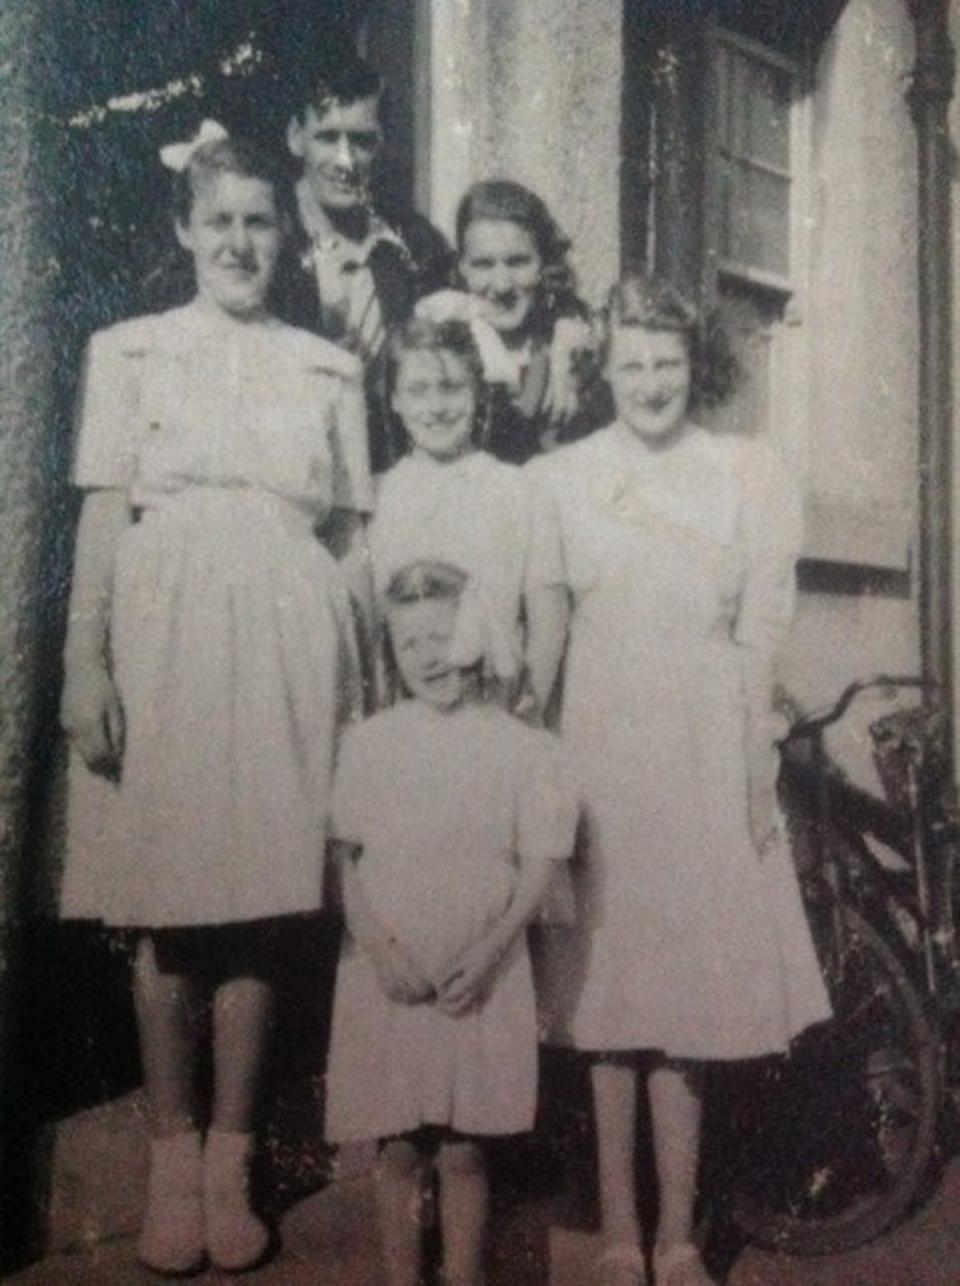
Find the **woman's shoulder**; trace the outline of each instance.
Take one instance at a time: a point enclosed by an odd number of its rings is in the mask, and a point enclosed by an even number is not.
[[[545,765],[555,765],[563,762],[564,754],[562,743],[554,733],[543,728],[534,727],[498,706],[492,704],[478,703],[470,708],[470,715],[476,727],[484,729],[491,740],[499,746],[499,758],[503,761],[517,765],[518,780],[525,779],[529,770],[535,770]]]
[[[563,444],[544,454],[536,456],[526,464],[525,469],[536,479],[542,479],[552,483],[575,482],[588,474],[596,467],[609,460],[614,445],[613,434],[614,425],[607,425],[574,442]]]
[[[718,466],[728,474],[740,491],[761,493],[771,488],[775,490],[792,486],[787,463],[780,451],[767,438],[737,433],[715,433],[699,426],[692,436],[691,446],[701,454],[711,466]]]
[[[414,703],[408,700],[402,700],[393,705],[377,711],[349,725],[342,735],[341,748],[341,758],[368,758],[371,753],[380,750],[394,738],[405,734],[414,716],[412,708]]]
[[[271,342],[283,351],[286,357],[308,370],[335,375],[351,381],[358,381],[362,375],[362,367],[358,357],[344,348],[325,338],[305,329],[291,325],[277,318],[272,318],[268,331]]]
[[[385,471],[375,476],[374,483],[378,515],[382,506],[391,504],[399,498],[407,498],[420,493],[429,486],[429,478],[424,476],[418,468],[415,458],[409,453],[402,456]]]
[[[180,314],[185,310],[177,308],[159,313],[150,313],[118,321],[94,331],[90,338],[89,347],[92,354],[103,357],[120,356],[139,357],[163,345],[165,339],[180,326]]]
[[[529,486],[529,474],[525,467],[514,462],[501,460],[485,449],[474,452],[472,467],[476,477],[486,487],[513,496],[525,496]]]

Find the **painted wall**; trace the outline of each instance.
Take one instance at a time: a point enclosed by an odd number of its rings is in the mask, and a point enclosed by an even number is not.
[[[424,132],[429,138],[420,187],[420,199],[441,228],[451,234],[457,201],[471,181],[501,176],[524,182],[544,198],[573,243],[580,285],[587,299],[598,302],[619,270],[619,172],[616,147],[620,126],[622,0],[524,0],[523,4],[506,4],[501,0],[431,0],[420,7],[420,45],[430,51],[430,92],[424,104]]]
[[[830,529],[816,532],[822,546],[895,570],[845,579],[856,592],[805,593],[784,663],[784,679],[806,704],[828,700],[848,679],[877,670],[914,671],[918,664],[918,624],[915,580],[909,563],[915,552],[917,299],[916,156],[913,127],[904,95],[913,61],[913,32],[903,0],[851,0],[820,60],[812,102],[809,255],[804,324],[809,326],[809,372],[805,483],[812,518]],[[844,576],[833,577],[842,589]]]

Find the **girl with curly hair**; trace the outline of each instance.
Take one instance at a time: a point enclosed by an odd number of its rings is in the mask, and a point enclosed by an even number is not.
[[[611,292],[601,350],[617,413],[612,425],[534,465],[558,506],[570,615],[562,727],[581,792],[586,834],[574,930],[549,934],[543,980],[556,1040],[591,1054],[604,1249],[599,1279],[606,1286],[637,1286],[648,1281],[635,1200],[634,1163],[637,1077],[647,1074],[660,1198],[654,1262],[657,1286],[706,1286],[711,1280],[691,1242],[704,1066],[713,1060],[736,1060],[784,1051],[794,1036],[830,1013],[778,812],[771,707],[773,657],[794,609],[794,568],[802,535],[798,495],[781,462],[763,440],[708,431],[697,424],[693,408],[723,401],[735,390],[737,368],[722,333],[665,281],[631,274]]]
[[[419,302],[417,313],[438,320],[455,317],[471,324],[483,357],[485,379],[492,388],[482,445],[500,459],[519,464],[563,441],[572,441],[605,420],[602,411],[594,411],[593,400],[600,390],[586,305],[576,294],[574,273],[569,261],[570,244],[541,198],[519,183],[498,179],[477,183],[462,197],[456,218],[457,290],[440,292]]]

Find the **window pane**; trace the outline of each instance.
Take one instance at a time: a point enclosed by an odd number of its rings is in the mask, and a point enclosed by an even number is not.
[[[718,48],[718,88],[721,107],[719,129],[721,146],[735,156],[756,160],[783,170],[789,169],[789,117],[791,90],[789,74],[780,68],[769,65],[735,47],[721,43]]]
[[[789,270],[789,181],[777,175],[772,175],[735,161],[727,161],[720,166],[721,256],[736,263],[785,276]]]
[[[748,69],[744,57],[735,50],[729,49],[727,53],[728,69],[726,90],[729,96],[727,113],[728,119],[728,130],[727,145],[730,152],[738,156],[749,156],[750,136],[750,111]]]
[[[746,146],[740,154],[785,170],[789,169],[789,111],[790,101],[788,77],[777,69],[765,67],[753,60],[745,60],[747,74],[745,100],[748,120]]]

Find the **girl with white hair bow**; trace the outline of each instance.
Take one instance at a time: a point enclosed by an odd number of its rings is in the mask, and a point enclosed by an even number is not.
[[[151,1177],[138,1257],[162,1274],[194,1272],[206,1258],[227,1271],[248,1268],[266,1254],[269,1232],[250,1206],[248,1187],[254,1113],[267,1035],[278,949],[295,916],[320,908],[321,864],[334,746],[355,672],[349,591],[366,600],[366,560],[355,557],[362,515],[372,507],[359,361],[326,341],[278,322],[265,309],[284,230],[281,181],[271,159],[207,121],[195,139],[161,153],[173,176],[174,232],[193,264],[196,291],[188,305],[119,323],[91,337],[80,399],[73,481],[84,493],[71,595],[62,718],[73,743],[63,915],[135,931],[134,990],[150,1128]],[[209,1005],[214,1090],[208,1116],[195,1100],[196,1057],[203,1007]]]

